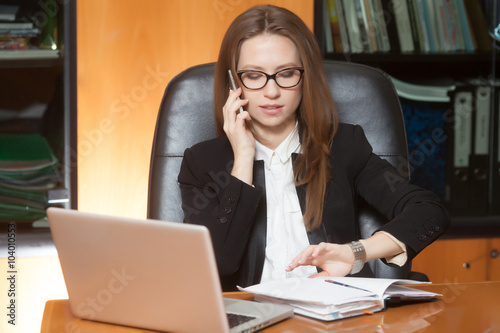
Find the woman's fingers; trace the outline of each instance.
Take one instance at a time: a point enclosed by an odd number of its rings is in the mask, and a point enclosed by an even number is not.
[[[248,100],[242,100],[239,98],[241,94],[241,88],[234,91],[230,91],[227,101],[223,108],[224,124],[223,128],[227,136],[230,137],[237,136],[247,132],[246,131],[245,124],[246,120],[250,120],[250,116],[248,112],[245,111],[240,113],[239,111],[241,107],[248,104]]]
[[[235,116],[239,114],[240,108],[244,105],[246,105],[248,101],[245,99],[240,99],[241,93],[241,88],[236,89],[238,90],[230,90],[228,97],[228,98],[224,107],[224,115],[227,116],[231,115]]]
[[[286,269],[286,271],[291,271],[299,266],[308,265],[320,267],[324,271],[313,275],[310,277],[323,276],[343,276],[349,273],[353,263],[353,254],[348,245],[341,245],[329,243],[319,243],[321,244],[308,246],[303,252],[293,259],[289,266]]]
[[[310,259],[313,253],[318,245],[310,245],[303,251],[297,256],[295,257],[289,265],[286,270],[290,271],[302,265],[310,265]]]

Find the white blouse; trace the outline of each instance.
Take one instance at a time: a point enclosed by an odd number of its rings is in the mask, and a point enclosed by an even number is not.
[[[309,245],[307,234],[294,182],[291,154],[301,151],[297,125],[284,141],[273,151],[256,141],[256,151],[255,160],[264,160],[267,210],[267,233],[265,258],[261,282],[298,276],[308,276],[318,272],[315,266],[301,266],[290,272],[286,272],[286,268],[294,258]]]

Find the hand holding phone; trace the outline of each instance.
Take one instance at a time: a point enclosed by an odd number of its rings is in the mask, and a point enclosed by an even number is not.
[[[228,72],[229,77],[231,86],[231,88],[233,91],[237,90],[238,87],[236,85],[231,69],[229,69]],[[244,108],[240,106],[239,111],[236,113],[240,113],[244,111],[243,109]]]

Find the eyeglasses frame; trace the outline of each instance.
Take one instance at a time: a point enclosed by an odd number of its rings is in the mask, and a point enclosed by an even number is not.
[[[296,87],[301,81],[303,77],[304,72],[304,68],[302,67],[288,67],[283,69],[282,69],[271,75],[259,70],[245,70],[237,71],[236,75],[237,74],[240,80],[240,81],[245,88],[249,90],[259,90],[264,88],[267,84],[270,79],[273,79],[278,86],[279,87],[283,89],[288,89]],[[284,87],[279,84],[276,80],[276,76],[280,73],[287,70],[292,70],[290,69],[297,70],[300,72],[300,77],[298,81],[295,85],[287,87]],[[265,75],[266,77],[266,81],[264,85],[262,87],[258,88],[249,88],[244,84],[242,79],[242,75],[249,72],[260,73]]]

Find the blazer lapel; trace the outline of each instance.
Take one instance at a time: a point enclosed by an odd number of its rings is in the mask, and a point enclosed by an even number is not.
[[[254,161],[253,182],[255,188],[261,190],[263,195],[260,201],[250,237],[244,261],[240,270],[240,282],[243,286],[247,286],[259,283],[262,275],[263,268],[265,257],[266,240],[267,230],[267,210],[265,189],[264,161],[258,160]]]

